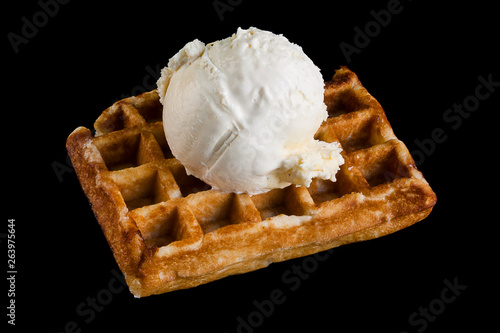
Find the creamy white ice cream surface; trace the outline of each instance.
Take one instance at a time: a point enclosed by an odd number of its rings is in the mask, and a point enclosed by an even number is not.
[[[324,83],[320,71],[298,45],[289,42],[285,37],[252,27],[246,30],[239,28],[234,36],[206,45],[198,40],[187,43],[169,62],[158,81],[158,90],[163,107],[163,123],[167,141],[174,156],[185,166],[187,173],[196,176],[214,188],[230,192],[256,194],[293,184],[309,186],[314,177],[335,181],[335,175],[343,161],[338,144],[314,140],[313,136],[321,124],[328,116],[324,102]]]

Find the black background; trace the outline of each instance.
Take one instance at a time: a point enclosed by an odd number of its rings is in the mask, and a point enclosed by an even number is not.
[[[374,19],[372,12],[386,9],[390,1],[346,2],[296,1],[219,1],[232,4],[221,20],[211,0],[203,2],[122,2],[73,1],[60,5],[45,22],[38,1],[25,1],[5,7],[3,99],[3,140],[4,188],[2,235],[7,234],[7,218],[16,219],[16,326],[7,326],[12,331],[36,327],[37,332],[63,332],[74,324],[82,332],[121,331],[184,331],[237,332],[240,318],[256,327],[238,328],[241,332],[311,331],[332,332],[452,332],[468,326],[481,333],[496,326],[498,309],[498,249],[495,235],[499,218],[494,214],[497,195],[496,133],[500,86],[454,129],[443,118],[446,110],[474,95],[480,76],[499,82],[498,24],[495,7],[477,2],[452,2],[438,7],[434,2],[401,0],[398,14],[393,14],[389,24],[371,32],[370,40],[347,60],[339,45],[343,42],[355,46],[355,26],[362,30]],[[262,270],[213,282],[196,288],[136,300],[126,289],[113,295],[93,316],[88,310],[84,315],[76,309],[90,309],[89,300],[104,293],[118,268],[75,175],[68,166],[64,140],[79,125],[91,128],[97,116],[117,99],[138,93],[154,83],[151,72],[158,72],[184,44],[196,38],[207,43],[230,36],[239,27],[253,26],[279,33],[303,47],[328,80],[340,65],[348,65],[384,108],[397,136],[417,155],[418,142],[429,142],[436,128],[441,128],[447,137],[420,158],[419,167],[439,197],[432,215],[418,224],[384,238],[337,248],[292,290],[282,275],[305,262],[303,258],[275,264]],[[447,279],[468,287],[434,319],[413,326],[408,318],[420,309],[438,304]],[[41,21],[35,35],[19,46],[17,54],[7,36],[11,32],[22,36],[23,16],[32,23],[35,15]],[[267,301],[275,288],[282,291],[286,300],[260,321],[254,301]],[[7,321],[8,284],[4,280],[2,294],[2,324]],[[2,273],[7,271],[7,240],[1,237],[2,259]]]

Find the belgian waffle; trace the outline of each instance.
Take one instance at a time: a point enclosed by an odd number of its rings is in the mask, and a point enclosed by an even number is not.
[[[271,263],[307,255],[345,244],[379,237],[397,231],[425,218],[435,205],[436,196],[416,166],[404,143],[397,139],[380,104],[366,90],[352,71],[343,66],[325,85],[325,102],[330,116],[316,132],[316,139],[341,144],[345,161],[337,175],[337,182],[315,179],[309,188],[294,185],[252,196],[213,190],[199,179],[187,175],[185,169],[171,153],[166,141],[161,120],[162,108],[156,90],[116,102],[99,116],[94,125],[95,135],[87,128],[79,127],[67,139],[67,149],[78,178],[132,293],[139,297],[192,287],[231,275],[243,273],[266,267]]]

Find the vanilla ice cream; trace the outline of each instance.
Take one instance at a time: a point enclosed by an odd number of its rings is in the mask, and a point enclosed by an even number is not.
[[[169,62],[158,81],[158,90],[163,108],[163,122],[166,138],[173,154],[184,166],[187,172],[201,179],[213,188],[231,192],[255,194],[294,184],[308,186],[315,177],[335,181],[335,175],[343,161],[338,144],[314,140],[313,136],[321,124],[328,116],[324,102],[324,83],[319,70],[298,45],[289,42],[285,37],[255,28],[243,29],[239,28],[234,36],[206,45],[198,40],[187,43]]]

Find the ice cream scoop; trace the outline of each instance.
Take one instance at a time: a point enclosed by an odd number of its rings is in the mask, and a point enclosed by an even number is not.
[[[315,140],[313,136],[321,124],[328,116],[324,102],[324,82],[319,70],[299,46],[290,42],[283,36],[252,27],[246,30],[240,28],[231,37],[206,45],[198,40],[187,43],[169,62],[158,81],[158,90],[163,108],[163,123],[167,141],[173,154],[184,166],[188,174],[194,175],[216,189],[230,192],[256,194],[293,184],[309,186],[314,177],[335,181],[335,175],[343,161],[338,144]]]

